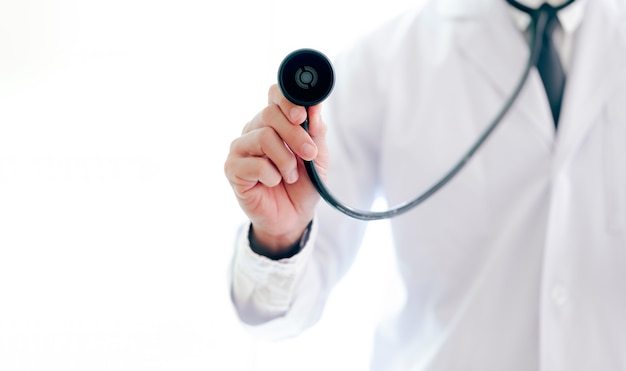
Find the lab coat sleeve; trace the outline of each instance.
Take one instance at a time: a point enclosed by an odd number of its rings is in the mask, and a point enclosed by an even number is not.
[[[261,337],[277,339],[290,337],[298,334],[311,324],[316,321],[321,311],[319,307],[322,303],[317,299],[318,295],[302,295],[303,292],[319,292],[319,286],[316,282],[315,275],[309,268],[318,229],[318,224],[314,219],[308,241],[299,253],[289,258],[273,260],[254,252],[250,247],[248,236],[250,225],[242,228],[238,235],[231,270],[231,297],[239,318],[249,331]]]
[[[241,229],[238,235],[230,273],[231,299],[240,320],[248,332],[257,337],[273,340],[278,340],[296,336],[317,322],[322,315],[323,309],[332,288],[348,268],[354,257],[358,245],[364,228],[355,231],[350,239],[345,233],[334,236],[330,232],[331,238],[339,238],[343,235],[347,243],[339,248],[324,234],[320,235],[319,226],[333,222],[331,218],[320,224],[320,218],[316,216],[312,224],[309,239],[300,252],[289,258],[273,260],[252,251],[248,240],[249,225]]]

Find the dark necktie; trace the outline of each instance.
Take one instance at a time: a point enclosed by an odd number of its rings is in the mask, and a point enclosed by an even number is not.
[[[532,20],[532,26],[535,32],[542,32],[542,45],[537,62],[536,66],[544,85],[550,105],[555,126],[557,127],[561,109],[562,98],[566,79],[561,62],[553,41],[553,32],[558,25],[557,12],[573,2],[574,0],[567,1],[566,3],[557,7],[553,7],[545,3],[539,9],[533,9],[525,6],[513,0],[506,0],[514,7],[529,14]],[[545,27],[538,27],[538,21],[541,17],[545,17]]]

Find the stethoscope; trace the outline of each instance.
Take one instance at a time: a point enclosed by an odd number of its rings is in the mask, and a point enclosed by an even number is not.
[[[313,185],[322,198],[330,205],[341,212],[353,218],[368,221],[390,218],[403,214],[420,204],[439,190],[457,175],[489,137],[510,109],[517,98],[529,76],[531,69],[536,65],[542,45],[542,38],[547,23],[549,12],[558,11],[576,1],[570,0],[555,8],[545,4],[536,10],[523,5],[514,0],[506,0],[509,4],[531,16],[530,39],[530,55],[520,78],[513,91],[500,110],[481,135],[455,165],[438,181],[422,194],[415,198],[385,211],[367,211],[356,209],[341,202],[330,192],[323,182],[316,169],[313,161],[304,161],[304,166]],[[285,97],[293,103],[307,108],[323,101],[330,93],[334,84],[334,73],[330,61],[320,52],[310,49],[300,49],[289,54],[280,65],[278,76],[278,83]],[[308,133],[308,116],[301,125]]]

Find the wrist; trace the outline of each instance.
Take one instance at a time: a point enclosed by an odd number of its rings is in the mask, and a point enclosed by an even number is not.
[[[261,231],[254,230],[253,224],[250,227],[248,237],[250,248],[256,253],[274,260],[278,260],[291,257],[300,252],[308,240],[312,224],[311,220],[303,230],[298,233],[294,234],[278,236],[264,233]]]

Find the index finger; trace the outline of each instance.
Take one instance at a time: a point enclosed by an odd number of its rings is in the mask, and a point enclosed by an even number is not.
[[[299,125],[303,123],[307,116],[305,108],[303,106],[299,106],[289,101],[283,94],[281,90],[277,84],[273,84],[270,88],[268,95],[268,104],[273,104],[277,105],[290,122],[295,125]]]

